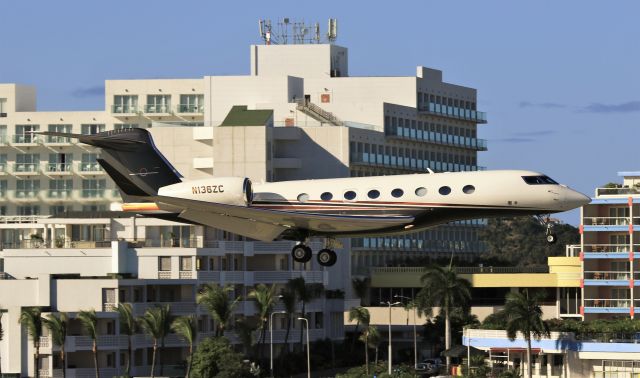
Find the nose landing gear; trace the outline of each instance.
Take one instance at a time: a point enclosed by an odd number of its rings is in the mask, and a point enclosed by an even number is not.
[[[536,216],[536,217],[541,224],[545,227],[545,236],[547,243],[551,244],[555,244],[557,241],[557,236],[553,231],[554,223],[552,222],[551,221],[549,216],[544,217],[540,215]]]

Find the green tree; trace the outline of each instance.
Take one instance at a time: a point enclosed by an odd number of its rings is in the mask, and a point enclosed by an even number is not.
[[[188,343],[189,347],[189,355],[187,367],[185,377],[188,378],[190,377],[190,372],[192,364],[193,354],[193,349],[194,343],[197,338],[197,323],[195,315],[188,316],[182,316],[177,318],[172,322],[171,327],[172,330],[179,335]]]
[[[445,347],[447,350],[451,348],[451,312],[456,308],[466,308],[470,299],[470,293],[471,285],[465,278],[458,277],[452,265],[450,263],[448,267],[444,267],[433,265],[427,268],[421,279],[422,287],[417,296],[417,302],[422,312],[423,311],[432,307],[439,307],[445,318]],[[449,371],[450,363],[450,357],[446,358],[447,371]]]
[[[528,377],[532,378],[531,351],[531,341],[532,337],[539,341],[544,336],[548,337],[550,334],[547,324],[542,320],[542,310],[540,304],[545,294],[541,291],[535,291],[530,296],[529,289],[524,289],[523,292],[512,292],[507,294],[504,311],[507,315],[507,326],[506,328],[509,339],[513,341],[517,337],[517,333],[521,332],[527,342],[527,353]]]
[[[301,317],[307,318],[306,313],[306,304],[312,301],[312,300],[321,296],[323,291],[323,286],[320,284],[307,284],[303,277],[297,277],[288,281],[288,285],[295,291],[297,299],[302,303],[302,308]],[[303,331],[300,334],[300,345],[304,347],[303,336]]]
[[[226,338],[220,337],[208,338],[199,343],[193,356],[192,376],[198,378],[211,378],[215,377],[234,378],[248,378],[252,376],[247,365],[243,363],[243,355],[234,352]]]
[[[98,347],[97,342],[98,334],[97,325],[98,321],[97,316],[94,309],[87,311],[80,311],[77,316],[82,324],[84,329],[87,334],[92,340],[92,351],[93,355],[95,372],[96,378],[99,378],[98,353]]]
[[[361,337],[359,338],[363,341],[365,349],[365,370],[368,375],[368,354],[369,344],[368,339],[369,333],[370,315],[369,311],[364,307],[361,306],[352,308],[349,312],[349,322],[356,321],[356,329],[355,333],[357,334],[359,325],[362,324],[363,328]]]
[[[120,332],[128,336],[128,353],[126,367],[126,375],[130,376],[131,363],[133,358],[133,353],[132,338],[135,333],[137,328],[137,324],[135,318],[133,314],[132,305],[129,303],[120,303],[116,308],[119,315],[120,328]]]
[[[240,299],[239,297],[232,301],[228,297],[234,290],[232,286],[221,287],[220,285],[213,283],[209,283],[204,285],[200,292],[197,295],[196,299],[198,304],[204,305],[212,318],[216,321],[217,325],[215,336],[222,336],[226,327],[229,322]]]
[[[277,301],[276,288],[275,283],[269,287],[261,283],[249,292],[249,298],[255,299],[258,309],[259,322],[258,329],[261,334],[258,344],[258,356],[260,360],[262,357],[262,346],[265,340],[265,336],[270,314]]]
[[[40,339],[42,335],[42,326],[41,309],[38,307],[27,307],[22,310],[19,320],[21,326],[25,327],[29,336],[31,337],[34,349],[34,374],[35,378],[39,378],[39,368],[38,370],[40,354]]]
[[[138,319],[140,327],[143,331],[153,339],[153,347],[151,371],[151,377],[155,377],[155,371],[156,355],[158,348],[158,341],[160,341],[160,348],[159,359],[161,368],[160,371],[161,376],[163,370],[162,363],[162,350],[164,347],[164,340],[166,336],[170,331],[172,321],[170,313],[170,305],[162,305],[149,308],[146,310],[143,316]]]
[[[295,292],[288,284],[281,292],[281,300],[284,306],[287,319],[287,329],[285,334],[284,343],[286,350],[289,351],[289,345],[288,341],[292,324],[292,318],[295,312],[297,298]]]
[[[377,327],[374,326],[370,326],[368,337],[368,339],[369,347],[375,349],[375,359],[374,365],[375,367],[378,363],[378,359],[379,345],[382,340],[381,334],[380,333]]]
[[[50,314],[45,318],[43,320],[44,325],[49,331],[53,345],[60,346],[60,357],[62,368],[62,374],[63,378],[66,377],[66,358],[65,347],[68,325],[68,315],[63,312],[58,315]]]
[[[352,287],[356,296],[360,299],[360,305],[363,306],[365,305],[370,285],[370,280],[368,277],[360,278],[352,278]]]

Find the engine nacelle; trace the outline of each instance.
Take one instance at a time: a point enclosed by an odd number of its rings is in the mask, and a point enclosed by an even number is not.
[[[240,206],[250,206],[253,198],[252,186],[251,182],[248,178],[236,177],[215,177],[204,179],[187,181],[162,187],[158,190],[158,195],[163,196],[210,202]]]

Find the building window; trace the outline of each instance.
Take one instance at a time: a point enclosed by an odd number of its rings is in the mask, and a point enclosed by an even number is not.
[[[23,216],[40,215],[40,206],[36,205],[31,205],[33,206],[18,206],[17,209],[17,214]]]
[[[66,198],[70,198],[72,190],[73,184],[73,180],[49,180],[49,187],[48,198],[59,198],[61,199]]]
[[[101,168],[98,162],[97,163],[98,154],[94,153],[84,153],[86,154],[82,154],[81,166],[81,171],[86,172],[92,172],[99,171],[102,169]]]
[[[68,133],[72,133],[72,124],[48,124],[48,132]],[[56,136],[47,136],[47,143],[71,143],[70,138],[66,137]]]
[[[82,181],[82,197],[87,198],[99,198],[104,196],[106,187],[106,179],[89,179]]]
[[[39,125],[16,125],[15,129],[16,131],[14,137],[14,143],[37,143],[37,136],[33,133],[39,131]]]
[[[184,256],[180,257],[180,270],[183,271],[192,271],[193,267],[192,260],[193,260],[192,257],[188,256]]]
[[[158,264],[159,266],[159,270],[162,271],[171,271],[171,257],[167,256],[162,256],[158,258],[159,260]]]
[[[138,95],[115,95],[114,98],[113,113],[134,113],[138,112]]]
[[[0,117],[7,117],[7,110],[8,112],[7,105],[7,99],[5,98],[0,98]]]
[[[71,210],[72,209],[68,207],[63,205],[56,205],[54,206],[50,206],[50,211],[53,216],[57,216],[62,214],[66,212]]]
[[[171,95],[147,95],[147,104],[145,110],[146,113],[170,113],[171,103]]]
[[[82,211],[85,212],[96,212],[105,211],[107,210],[107,206],[103,204],[98,205],[94,204],[92,205],[83,205],[82,207]]]
[[[179,113],[204,113],[204,95],[200,94],[194,94],[192,95],[180,95]]]
[[[7,186],[7,180],[0,180],[0,197],[6,197],[8,184]]]
[[[137,124],[114,124],[114,129],[117,130],[128,129],[139,128],[139,125]]]
[[[40,188],[40,180],[18,180],[16,183],[16,198],[36,198],[39,192]]]
[[[87,135],[100,133],[105,131],[105,125],[103,124],[85,124],[81,125],[81,133]]]
[[[49,154],[49,162],[47,168],[47,172],[70,172],[71,170],[72,154],[66,153],[59,153],[55,154]]]

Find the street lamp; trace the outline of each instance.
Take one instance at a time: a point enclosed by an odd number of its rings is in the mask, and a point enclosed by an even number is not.
[[[417,334],[416,321],[416,317],[417,307],[415,302],[413,302],[412,305],[414,311],[413,318],[414,322],[413,322],[414,344],[414,369],[417,369],[418,360],[417,349]],[[399,295],[395,295],[394,298],[401,298],[406,299],[411,301],[415,301],[413,299],[408,297]]]
[[[388,374],[391,375],[392,373],[392,348],[391,337],[392,339],[391,330],[391,319],[392,321],[391,312],[391,307],[402,303],[400,302],[394,302],[389,301],[385,302],[382,302],[383,305],[388,305],[389,309],[389,313],[388,334]]]
[[[276,314],[286,314],[286,311],[275,311],[270,314],[269,328],[270,338],[270,369],[271,375],[273,378],[274,374],[274,370],[273,351],[273,315]]]
[[[310,358],[309,337],[309,326],[308,319],[303,317],[298,317],[298,320],[304,321],[305,322],[306,332],[307,355],[307,378],[311,378],[310,369]]]

